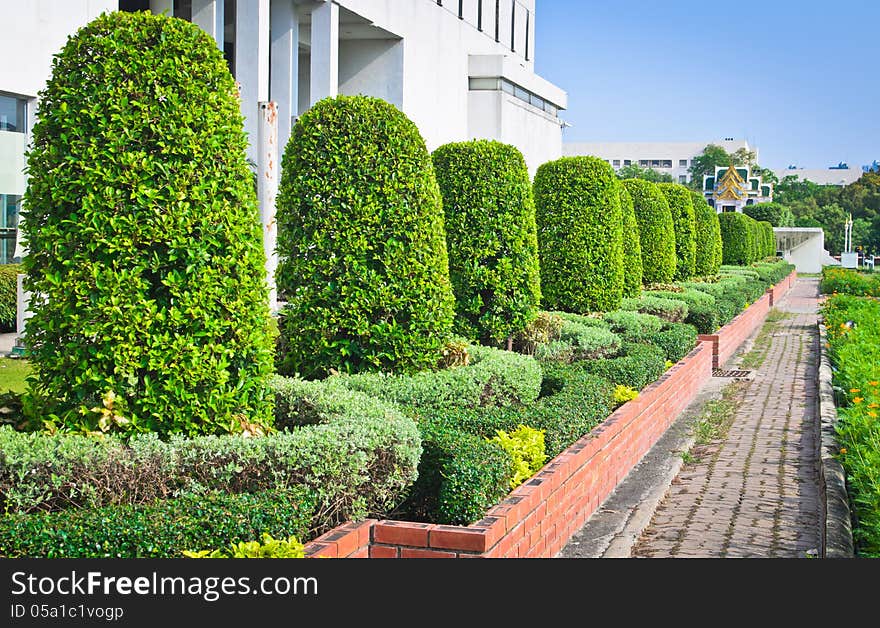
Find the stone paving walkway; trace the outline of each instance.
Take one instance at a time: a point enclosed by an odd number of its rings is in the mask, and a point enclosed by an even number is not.
[[[755,379],[746,383],[741,392],[740,404],[725,440],[707,449],[698,462],[684,466],[657,509],[652,520],[631,551],[632,557],[807,557],[821,548],[821,530],[818,464],[817,369],[818,341],[816,329],[819,280],[802,277],[777,307],[791,316],[778,322],[771,336],[764,363],[756,370]]]

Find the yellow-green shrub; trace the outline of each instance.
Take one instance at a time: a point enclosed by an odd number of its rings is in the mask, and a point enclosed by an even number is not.
[[[545,447],[545,431],[535,429],[525,425],[521,425],[509,433],[503,430],[497,430],[496,436],[488,440],[497,444],[511,456],[514,467],[514,475],[510,482],[511,489],[517,487],[539,470],[543,465],[547,457]]]

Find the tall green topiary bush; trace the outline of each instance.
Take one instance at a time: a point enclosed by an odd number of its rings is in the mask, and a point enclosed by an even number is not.
[[[529,174],[523,156],[516,147],[494,141],[481,140],[443,145],[431,155],[443,201],[450,278],[456,301],[456,333],[483,343],[497,345],[524,329],[536,316],[540,298],[540,282],[534,205]]]
[[[7,265],[0,265],[0,332],[11,332],[16,330],[17,316],[17,277],[22,267],[18,264],[9,264]]]
[[[618,184],[623,222],[623,239],[624,297],[637,297],[641,293],[643,272],[642,265],[642,256],[639,235],[639,228],[635,216],[633,200],[626,188],[622,184]]]
[[[691,194],[695,218],[695,267],[694,274],[701,277],[710,276],[717,274],[721,261],[720,250],[722,246],[717,212],[707,202],[702,194],[692,191]]]
[[[744,206],[743,213],[758,221],[766,221],[775,227],[789,227],[794,226],[794,217],[792,211],[786,206],[778,203],[771,202]]]
[[[747,265],[753,261],[756,249],[754,220],[743,214],[736,212],[724,212],[719,215],[719,221],[723,243],[723,263],[733,265]]]
[[[323,376],[333,369],[343,372],[374,370],[414,371],[435,366],[452,329],[454,301],[450,283],[441,198],[429,153],[415,124],[394,106],[382,100],[364,96],[341,96],[320,101],[298,120],[284,154],[277,206],[279,264],[276,276],[280,297],[287,301],[279,326],[281,334],[276,365],[280,372],[311,378]]]
[[[671,211],[664,195],[656,185],[647,181],[638,179],[629,179],[621,182],[633,200],[636,220],[638,224],[643,273],[643,284],[666,283],[673,281],[676,267],[675,231]]]
[[[658,183],[658,187],[665,196],[669,205],[673,220],[676,246],[676,267],[675,280],[686,280],[694,276],[696,247],[695,242],[695,221],[694,208],[689,188],[677,183]]]
[[[191,22],[151,14],[119,12],[101,15],[70,38],[53,63],[53,72],[41,97],[28,163],[29,185],[24,199],[23,226],[30,252],[24,259],[33,316],[28,322],[26,336],[35,369],[29,392],[41,402],[41,416],[76,429],[202,433],[238,432],[248,423],[271,424],[272,398],[265,381],[273,368],[260,222],[235,84],[213,39]]]
[[[534,184],[540,258],[542,292],[546,308],[580,313],[615,310],[621,301],[624,286],[623,267],[623,226],[616,176],[608,163],[596,157],[565,157],[544,164],[537,169]]]
[[[758,221],[758,224],[763,233],[763,248],[762,253],[759,258],[772,257],[776,256],[776,239],[772,224],[768,221]]]

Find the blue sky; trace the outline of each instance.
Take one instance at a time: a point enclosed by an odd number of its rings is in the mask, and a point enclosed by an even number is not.
[[[700,141],[732,136],[745,139],[759,148],[761,166],[782,169],[790,164],[819,168],[847,161],[852,168],[880,159],[880,1],[746,0],[696,2],[692,0],[601,2],[597,0],[537,0],[535,67],[539,74],[569,92],[569,107],[559,115],[574,126],[564,131],[564,141]]]

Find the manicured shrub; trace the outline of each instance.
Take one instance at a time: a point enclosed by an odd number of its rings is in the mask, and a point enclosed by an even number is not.
[[[688,312],[688,308],[687,304],[680,300],[647,296],[643,294],[639,299],[624,299],[621,304],[620,309],[626,311],[634,311],[652,315],[662,319],[668,322],[676,322],[683,321],[687,316]]]
[[[786,206],[778,203],[771,202],[751,205],[748,205],[743,208],[743,213],[758,221],[767,221],[774,227],[790,227],[794,226],[794,217],[790,209]]]
[[[513,343],[515,351],[533,356],[538,346],[548,343],[559,338],[563,323],[563,318],[556,313],[544,312],[539,312],[535,319],[515,337]]]
[[[495,436],[490,441],[498,445],[509,454],[513,462],[514,474],[509,486],[514,489],[540,470],[546,460],[544,434],[543,430],[537,430],[528,426],[521,425],[509,433],[504,430],[498,430]]]
[[[289,489],[230,495],[221,493],[191,495],[139,505],[123,505],[26,515],[10,514],[0,518],[0,555],[11,558],[181,558],[183,551],[197,547],[224,546],[257,538],[264,533],[285,538],[291,535],[304,539],[309,538],[317,503],[314,493],[304,486]]]
[[[654,337],[653,342],[664,351],[667,359],[674,363],[679,361],[691,351],[696,344],[697,338],[697,332],[696,328],[689,324],[681,323],[670,323],[666,329],[662,331]]]
[[[305,558],[304,545],[293,536],[283,539],[274,539],[269,533],[263,533],[260,540],[234,542],[223,548],[193,551],[189,550],[182,552],[186,557],[191,558]]]
[[[681,292],[651,291],[643,293],[644,295],[683,301],[688,305],[688,314],[683,321],[692,325],[702,334],[711,334],[718,328],[720,319],[715,298],[709,294],[696,290],[685,290]]]
[[[443,145],[431,155],[443,201],[450,278],[456,301],[456,332],[473,340],[497,345],[524,329],[536,315],[540,297],[540,282],[534,205],[529,174],[522,155],[516,147],[495,141],[477,140]]]
[[[408,407],[431,408],[441,408],[451,406],[472,407],[499,406],[530,403],[538,397],[541,385],[541,368],[537,361],[529,356],[487,347],[474,346],[469,349],[471,360],[469,365],[434,372],[426,371],[412,375],[360,374],[335,378],[330,381],[355,390]]]
[[[614,391],[614,400],[616,404],[621,405],[631,400],[635,399],[639,396],[639,392],[634,388],[624,385],[616,385]]]
[[[637,297],[641,293],[643,270],[638,221],[637,222],[632,198],[626,188],[622,183],[619,187],[619,192],[623,223],[623,235],[624,297]]]
[[[695,233],[696,229],[695,220],[695,212],[690,190],[681,184],[675,183],[658,183],[658,187],[665,196],[669,205],[673,221],[676,246],[676,269],[675,278],[679,280],[685,280],[693,276],[695,272],[695,256],[696,252]]]
[[[400,110],[380,99],[363,96],[340,96],[317,103],[298,120],[284,154],[277,205],[279,266],[276,277],[280,296],[287,301],[280,320],[281,335],[276,365],[281,374],[299,374],[307,378],[321,377],[333,369],[342,372],[385,370],[411,372],[436,366],[452,328],[455,304],[450,284],[441,199],[429,153],[417,128]]]
[[[414,481],[421,448],[419,433],[414,422],[392,406],[329,383],[300,381],[277,377],[271,382],[277,392],[278,424],[305,426],[263,437],[223,436],[175,437],[163,442],[153,434],[132,437],[127,443],[115,437],[96,438],[67,434],[21,433],[0,426],[0,506],[6,513],[73,508],[93,509],[109,505],[140,505],[177,494],[197,494],[213,491],[231,493],[282,490],[304,485],[315,492],[319,506],[314,527],[325,529],[346,520],[386,513],[402,499],[402,493]]]
[[[481,519],[487,510],[496,504],[508,494],[514,473],[512,458],[498,444],[490,442],[484,437],[455,428],[446,423],[428,419],[419,423],[425,448],[418,466],[418,477],[402,510],[407,519],[454,525],[465,525]]]
[[[620,310],[606,313],[603,318],[610,325],[610,329],[628,342],[648,342],[654,334],[658,333],[663,328],[663,320],[651,314],[643,314],[636,311]]]
[[[0,332],[9,332],[16,331],[17,315],[17,275],[21,272],[21,266],[17,264],[11,264],[7,265],[0,265]]]
[[[695,224],[695,275],[702,277],[716,275],[722,260],[722,242],[717,211],[709,205],[702,194],[692,191],[691,195],[694,208]]]
[[[29,179],[21,222],[29,251],[23,262],[32,299],[26,338],[35,373],[31,391],[43,417],[74,430],[202,434],[231,432],[271,423],[271,395],[266,386],[272,362],[261,226],[234,81],[214,40],[193,23],[156,14],[115,12],[98,17],[71,37],[53,63],[52,75],[41,95],[28,160]],[[107,397],[115,397],[111,414],[123,417],[109,422],[99,408]]]
[[[755,260],[755,243],[754,220],[743,214],[735,212],[724,212],[719,215],[719,222],[722,236],[723,264],[745,266]]]
[[[540,360],[559,361],[568,363],[579,360],[589,360],[615,354],[620,347],[620,339],[616,334],[604,328],[574,320],[564,320],[559,339],[537,347],[535,357]],[[577,317],[583,319],[586,317]]]
[[[658,379],[666,369],[666,355],[665,350],[652,344],[636,343],[624,343],[622,356],[608,359],[602,359],[583,363],[585,370],[603,378],[615,385],[624,385],[639,390]]]
[[[643,283],[646,285],[659,282],[668,282],[674,279],[676,267],[676,250],[674,225],[671,211],[664,195],[655,184],[641,179],[628,179],[621,182],[633,200],[635,216],[638,224],[643,273]]]
[[[784,260],[778,260],[774,262],[757,262],[750,267],[758,273],[759,279],[763,282],[769,285],[774,285],[788,276],[795,269],[794,265],[789,263]],[[876,276],[878,285],[880,285],[880,275]],[[823,268],[823,272],[827,269],[836,268],[829,266]]]
[[[610,165],[597,157],[565,157],[538,167],[534,183],[543,301],[547,308],[582,313],[616,309],[622,296],[624,284],[623,251],[623,224],[617,180]]]
[[[758,221],[758,225],[762,235],[761,244],[762,242],[762,249],[759,258],[776,257],[776,242],[772,224],[766,221]]]

